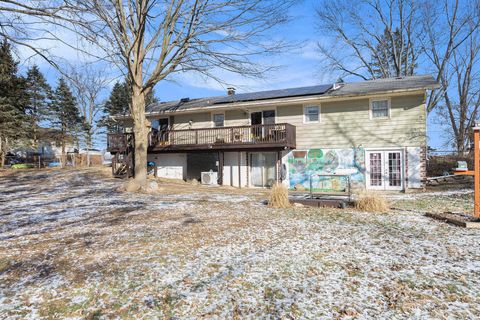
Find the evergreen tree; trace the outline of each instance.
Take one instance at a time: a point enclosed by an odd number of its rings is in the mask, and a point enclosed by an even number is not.
[[[121,125],[109,117],[119,115],[125,115],[129,113],[130,96],[129,91],[128,85],[125,81],[121,83],[117,81],[114,85],[108,100],[106,102],[103,110],[105,115],[101,120],[101,125],[107,128],[107,132],[121,132],[123,129]]]
[[[398,28],[393,33],[391,36],[387,28],[384,30],[384,34],[378,37],[378,42],[374,51],[371,63],[372,68],[375,78],[384,78],[404,76],[410,76],[414,74],[414,70],[417,64],[413,62],[412,52],[405,46],[406,41],[402,41],[402,37]],[[395,61],[395,57],[401,57],[400,61]]]
[[[159,102],[159,100],[155,95],[154,89],[152,89],[145,97],[145,103],[146,107],[150,106],[151,104],[155,104]]]
[[[26,107],[26,111],[31,129],[31,137],[33,141],[33,145],[37,150],[38,144],[38,130],[40,122],[48,119],[50,113],[49,110],[49,97],[51,94],[51,88],[46,81],[43,75],[35,64],[27,72],[26,85],[27,83],[26,91],[28,99],[28,103]]]
[[[26,101],[25,88],[25,78],[17,76],[18,67],[18,63],[13,57],[10,44],[4,40],[0,45],[0,166],[3,167],[6,153],[9,151],[10,146],[14,143],[25,139],[28,129],[26,125],[25,108]]]
[[[116,122],[109,117],[119,115],[126,115],[130,113],[129,107],[131,100],[131,91],[127,82],[125,81],[121,83],[117,81],[112,89],[109,99],[106,101],[105,106],[103,111],[105,115],[100,122],[102,126],[106,127],[108,132],[120,132],[124,129],[120,123]],[[156,98],[153,90],[151,90],[145,98],[145,102],[146,106],[154,103],[158,103],[159,100]]]
[[[52,95],[51,102],[51,108],[53,112],[53,123],[60,131],[60,136],[62,152],[62,158],[61,160],[62,166],[65,166],[66,160],[66,142],[77,136],[82,123],[82,119],[78,109],[76,100],[66,82],[63,78],[60,78],[58,85]]]

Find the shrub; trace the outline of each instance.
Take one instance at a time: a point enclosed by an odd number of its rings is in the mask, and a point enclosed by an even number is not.
[[[277,184],[274,184],[271,190],[269,198],[268,203],[269,206],[275,208],[286,208],[290,207],[290,204],[288,196],[288,189],[284,185],[280,183],[275,183]]]
[[[383,213],[389,211],[389,206],[388,202],[384,196],[377,193],[363,193],[365,194],[360,194],[358,198],[355,203],[356,209],[363,211],[370,212]]]

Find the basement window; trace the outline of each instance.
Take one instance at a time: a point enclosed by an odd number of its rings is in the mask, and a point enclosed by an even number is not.
[[[389,118],[390,116],[390,100],[388,99],[379,99],[377,100],[371,100],[370,103],[370,111],[371,117],[372,119],[377,118]]]
[[[320,107],[318,106],[305,106],[304,109],[304,123],[318,123],[320,119]]]

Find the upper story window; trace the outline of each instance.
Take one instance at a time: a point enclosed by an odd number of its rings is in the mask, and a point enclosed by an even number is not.
[[[214,127],[224,127],[225,115],[222,113],[218,113],[220,114],[213,114],[213,123]]]
[[[304,109],[304,123],[318,123],[320,119],[320,107],[318,106],[305,106]]]
[[[371,118],[389,118],[390,116],[390,100],[388,99],[378,99],[376,100],[371,100],[370,103],[371,114]]]

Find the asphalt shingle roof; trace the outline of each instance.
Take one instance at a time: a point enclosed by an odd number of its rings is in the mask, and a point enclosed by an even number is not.
[[[328,95],[335,96],[362,94],[366,94],[399,90],[429,89],[438,87],[437,81],[430,75],[420,75],[416,76],[412,76],[399,78],[392,78],[380,79],[358,82],[346,83],[339,89],[328,93]]]

